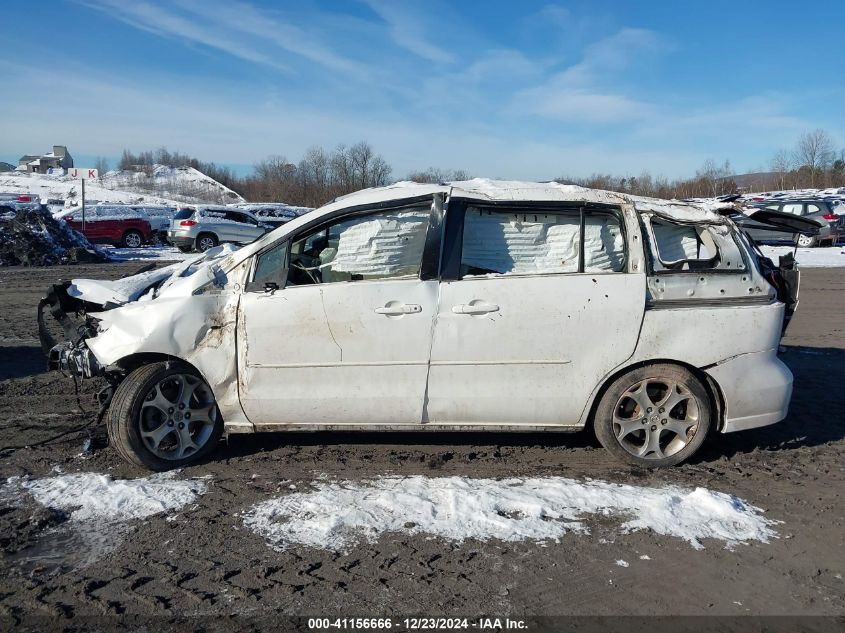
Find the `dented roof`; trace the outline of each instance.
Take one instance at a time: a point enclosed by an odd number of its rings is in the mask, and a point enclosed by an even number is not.
[[[243,248],[234,256],[237,261],[241,261],[260,250],[280,237],[320,217],[346,208],[426,196],[441,193],[453,197],[472,198],[494,202],[519,202],[540,201],[633,206],[640,213],[652,213],[681,222],[704,222],[721,224],[727,222],[721,212],[738,210],[734,203],[717,201],[699,202],[686,202],[634,196],[613,192],[551,182],[538,182],[497,180],[477,178],[471,180],[434,184],[404,181],[383,187],[366,189],[340,197],[308,214],[298,217]]]

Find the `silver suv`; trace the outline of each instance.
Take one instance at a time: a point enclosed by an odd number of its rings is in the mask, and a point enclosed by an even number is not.
[[[168,241],[184,252],[193,250],[204,252],[223,242],[246,244],[251,242],[273,228],[275,228],[261,222],[252,213],[225,207],[200,206],[202,207],[185,207],[178,210],[174,215],[167,233]]]
[[[780,201],[766,201],[752,205],[757,208],[795,215],[818,222],[821,227],[818,235],[804,235],[798,234],[797,241],[799,246],[806,247],[816,246],[823,242],[830,242],[831,246],[835,245],[839,239],[845,235],[845,207],[838,205],[838,200],[805,199],[793,199]],[[744,218],[740,225],[756,242],[777,241],[782,241],[793,237],[773,227],[753,221],[749,218]]]

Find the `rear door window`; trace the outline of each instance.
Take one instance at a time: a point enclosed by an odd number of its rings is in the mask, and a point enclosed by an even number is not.
[[[477,208],[472,206],[467,208],[464,219],[461,266],[461,277],[489,275],[524,275],[576,273],[581,270],[580,254],[583,248],[583,272],[619,272],[624,269],[625,255],[623,234],[618,219],[610,213],[585,212],[583,236],[581,230],[581,214],[579,209],[560,211],[531,211]]]

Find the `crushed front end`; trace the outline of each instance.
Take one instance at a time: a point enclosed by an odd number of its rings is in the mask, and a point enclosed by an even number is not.
[[[97,321],[87,313],[91,310],[102,310],[102,306],[73,297],[68,294],[69,282],[63,282],[52,286],[38,304],[37,317],[39,336],[42,347],[48,357],[48,369],[70,373],[83,378],[91,378],[105,374],[103,368],[86,344],[87,339],[97,334]],[[61,329],[62,340],[57,339],[54,333],[55,328],[46,320],[49,314]]]

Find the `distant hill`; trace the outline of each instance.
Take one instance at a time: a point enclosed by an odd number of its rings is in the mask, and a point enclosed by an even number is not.
[[[737,187],[743,190],[754,191],[758,191],[776,186],[779,178],[783,173],[770,170],[769,172],[759,172],[740,174],[730,176],[729,179],[736,183]]]
[[[153,194],[182,202],[193,203],[203,202],[224,204],[244,202],[244,198],[232,190],[194,168],[186,166],[174,167],[157,164],[151,167],[134,170],[111,171],[101,177],[100,185],[107,189]]]
[[[195,169],[188,167],[173,168],[155,164],[148,173],[132,171],[110,171],[97,180],[86,181],[86,202],[92,204],[98,202],[111,203],[177,206],[187,203],[241,203],[245,200],[232,190]],[[43,202],[50,200],[56,205],[66,201],[66,206],[75,206],[79,201],[81,194],[81,181],[66,176],[37,174],[15,171],[0,173],[0,193],[28,193],[38,195]]]

